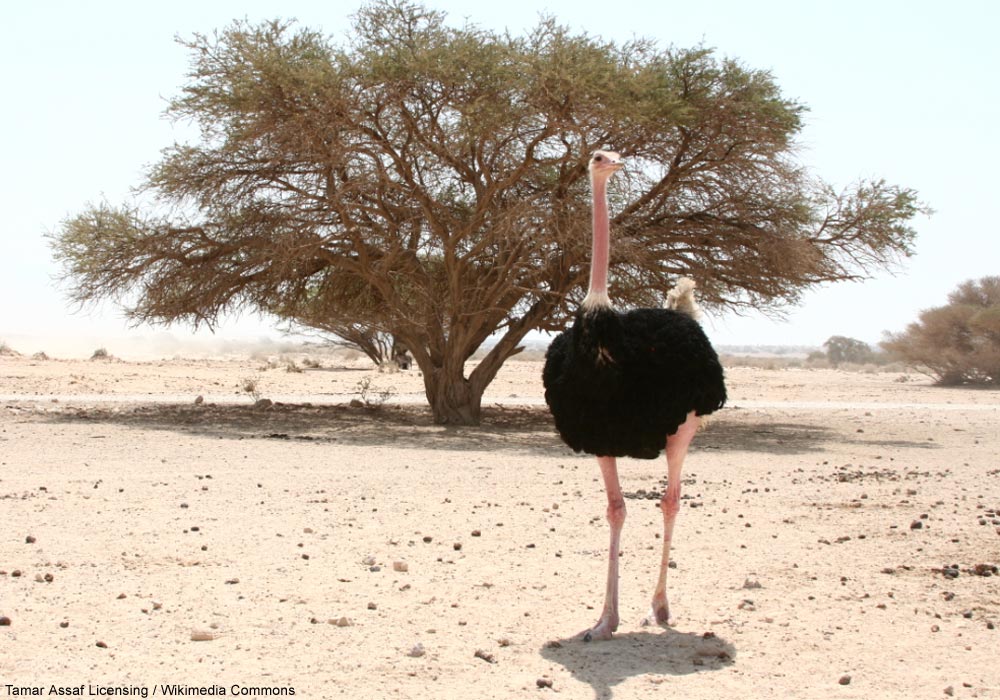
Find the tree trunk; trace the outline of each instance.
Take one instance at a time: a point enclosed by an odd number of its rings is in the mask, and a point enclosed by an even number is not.
[[[449,376],[444,368],[435,368],[430,372],[424,372],[426,394],[431,407],[435,423],[445,425],[479,425],[481,416],[481,400],[485,387],[477,388],[474,384],[464,377],[461,369]]]

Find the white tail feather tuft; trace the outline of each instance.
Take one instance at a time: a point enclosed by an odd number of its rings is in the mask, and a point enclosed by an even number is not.
[[[694,292],[696,284],[691,278],[684,277],[679,279],[673,289],[668,292],[666,299],[665,308],[671,309],[684,313],[697,320],[701,317],[701,310],[695,298]]]

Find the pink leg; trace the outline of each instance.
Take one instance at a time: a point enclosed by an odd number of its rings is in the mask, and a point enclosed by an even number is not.
[[[668,468],[668,486],[661,500],[661,506],[664,522],[663,546],[658,581],[653,595],[651,612],[643,622],[644,625],[658,624],[664,626],[668,625],[670,617],[666,591],[666,587],[669,557],[674,524],[680,507],[681,477],[682,467],[691,441],[700,423],[700,419],[692,412],[674,435],[667,436],[666,453]]]
[[[620,534],[626,515],[626,508],[619,481],[615,457],[597,457],[604,482],[608,500],[607,517],[610,527],[610,542],[605,601],[602,613],[596,625],[584,633],[583,641],[606,640],[611,638],[619,623],[618,596]]]

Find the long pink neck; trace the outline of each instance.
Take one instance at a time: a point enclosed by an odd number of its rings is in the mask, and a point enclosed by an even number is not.
[[[597,177],[592,179],[593,218],[592,259],[591,263],[590,284],[588,293],[582,304],[585,309],[610,305],[607,292],[607,286],[610,244],[609,227],[609,218],[606,188],[606,178]]]

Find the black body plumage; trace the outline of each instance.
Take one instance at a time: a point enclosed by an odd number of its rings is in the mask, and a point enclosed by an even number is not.
[[[554,339],[546,354],[543,378],[545,397],[563,441],[574,450],[601,456],[626,456],[648,459],[657,458],[665,447],[666,437],[676,432],[691,411],[704,416],[721,408],[727,399],[723,371],[717,355],[698,322],[686,314],[669,309],[639,309],[620,313],[606,307],[579,311],[572,327]]]

